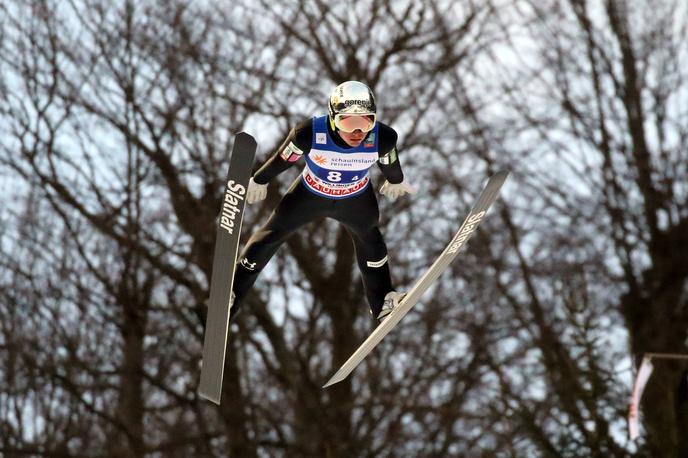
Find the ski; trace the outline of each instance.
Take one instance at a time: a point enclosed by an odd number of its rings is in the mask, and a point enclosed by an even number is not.
[[[202,359],[200,382],[198,388],[199,395],[215,403],[220,405],[229,323],[230,301],[245,203],[245,197],[252,170],[257,145],[255,139],[249,134],[241,132],[235,138],[217,227],[207,314]]]
[[[501,171],[490,177],[477,201],[454,237],[436,260],[416,282],[404,297],[400,303],[360,346],[322,388],[328,387],[345,379],[372,350],[398,323],[419,300],[423,294],[438,278],[450,264],[475,231],[489,208],[496,199],[502,186],[508,175],[509,171]]]

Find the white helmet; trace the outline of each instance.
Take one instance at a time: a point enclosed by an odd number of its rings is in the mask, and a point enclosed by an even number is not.
[[[372,123],[367,127],[361,127],[363,131],[371,130],[374,126],[376,119],[376,104],[374,96],[370,88],[366,85],[357,81],[347,81],[337,86],[331,94],[329,99],[328,110],[330,121],[334,128],[346,131],[351,131],[341,124],[342,119],[352,116],[366,118]]]

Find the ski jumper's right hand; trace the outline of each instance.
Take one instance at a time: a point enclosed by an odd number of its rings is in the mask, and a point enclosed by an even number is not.
[[[397,198],[406,194],[414,194],[417,192],[414,186],[404,180],[400,183],[394,184],[386,180],[380,189],[380,193],[390,199],[393,200],[397,199]]]
[[[252,204],[263,200],[266,198],[268,185],[256,183],[252,176],[248,185],[246,200],[248,204]]]

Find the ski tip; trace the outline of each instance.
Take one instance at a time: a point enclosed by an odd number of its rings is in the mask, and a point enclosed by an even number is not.
[[[491,179],[498,179],[505,180],[511,171],[504,169],[502,170],[501,170],[492,175]]]
[[[241,131],[237,134],[235,138],[235,141],[239,142],[243,142],[257,145],[257,143],[254,137],[246,132]]]
[[[498,171],[488,177],[483,183],[484,187],[490,186],[494,191],[498,190],[502,187],[508,176],[511,171],[504,169],[499,171]]]

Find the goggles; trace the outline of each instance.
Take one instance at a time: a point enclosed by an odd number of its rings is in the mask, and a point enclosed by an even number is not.
[[[350,133],[360,129],[363,132],[368,132],[372,130],[375,125],[376,119],[376,114],[370,114],[362,115],[356,114],[337,114],[334,118],[334,125],[340,130],[346,133]]]

